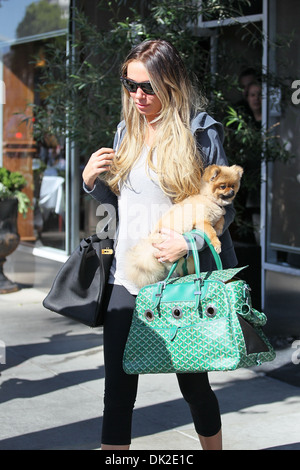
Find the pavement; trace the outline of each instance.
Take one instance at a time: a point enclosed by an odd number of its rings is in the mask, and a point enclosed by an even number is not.
[[[9,276],[21,286],[18,292],[0,295],[0,417],[0,450],[99,450],[100,444],[104,374],[102,344],[102,328],[92,329],[46,310],[42,305],[55,265],[45,259],[34,273],[26,271],[24,262],[22,269],[16,268],[21,257],[17,252],[7,266]],[[299,361],[300,341],[291,338],[276,344],[277,356],[274,362],[257,367],[229,372],[214,372],[210,374],[210,382],[218,398],[222,415],[224,450],[300,450],[300,366]],[[176,378],[173,374],[140,375],[138,396],[133,419],[132,451],[200,451],[198,439],[194,431],[189,411],[179,391]]]

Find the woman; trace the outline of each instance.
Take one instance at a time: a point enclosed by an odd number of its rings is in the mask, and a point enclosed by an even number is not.
[[[251,82],[248,87],[246,96],[251,115],[253,123],[254,123],[255,127],[259,129],[261,128],[262,114],[262,92],[261,85],[257,82]]]
[[[85,190],[103,204],[113,217],[112,208],[117,208],[118,224],[114,263],[111,270],[104,323],[105,390],[102,441],[102,450],[129,449],[131,438],[131,420],[137,390],[138,376],[125,374],[122,367],[122,359],[138,289],[126,277],[126,253],[129,247],[136,243],[138,238],[147,234],[158,219],[162,209],[193,194],[197,194],[203,167],[212,163],[227,164],[221,142],[223,137],[222,127],[204,112],[196,114],[197,109],[195,96],[179,54],[171,44],[162,39],[143,42],[131,51],[122,67],[123,101],[123,121],[119,124],[114,143],[114,149],[102,148],[92,155],[83,172]],[[222,445],[220,413],[217,400],[209,384],[207,373],[199,374],[177,374],[179,387],[190,408],[194,423],[203,449],[221,449]],[[156,246],[158,250],[157,258],[162,262],[173,262],[188,253],[188,244],[183,236],[170,230],[165,230],[166,241]],[[234,209],[228,208],[225,231],[221,238],[222,244],[222,260],[225,268],[237,264],[231,240],[227,228],[234,218]],[[213,262],[209,250],[203,249],[201,253],[201,268],[213,269]]]

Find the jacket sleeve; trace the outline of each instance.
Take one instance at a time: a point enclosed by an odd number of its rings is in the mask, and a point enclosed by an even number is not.
[[[98,178],[97,178],[95,182],[94,186],[91,190],[83,181],[83,188],[85,192],[91,196],[100,203],[103,204],[107,204],[116,205],[117,201],[117,197],[103,181]]]
[[[221,165],[228,165],[228,161],[223,146],[223,126],[208,116],[209,123],[206,127],[206,125],[198,127],[194,133],[197,143],[197,144],[202,156],[204,167],[205,168],[210,165],[214,164]],[[235,210],[232,204],[226,207],[225,221],[223,231],[221,238],[222,246],[224,241],[226,246],[230,247],[230,251],[232,248],[232,242],[228,231],[227,230],[230,225],[233,221],[235,217]],[[207,245],[201,237],[194,235],[198,250],[207,252]],[[234,266],[236,263],[236,259],[235,254],[231,254],[228,261],[224,259],[226,265],[230,265]],[[191,256],[190,245],[187,256]],[[221,253],[221,257],[224,257],[223,253]],[[189,246],[188,238],[186,240]]]
[[[117,220],[118,216],[117,217],[118,200],[117,196],[113,193],[109,187],[99,178],[97,178],[94,185],[92,189],[87,187],[83,181],[83,188],[85,192],[91,196],[101,204],[108,212],[114,220]],[[125,131],[125,122],[121,121],[117,126],[117,130],[115,134],[113,145],[114,150],[117,150],[124,135]]]
[[[109,238],[115,238],[118,218],[118,199],[117,197],[106,184],[105,182],[98,178],[96,178],[94,186],[92,189],[86,186],[86,185],[83,181],[83,188],[85,192],[91,196],[100,203],[97,209],[97,216],[102,217],[97,225],[97,234],[102,232],[105,230]]]
[[[216,122],[216,123],[212,125],[207,128],[197,130],[196,135],[197,144],[202,155],[204,166],[204,168],[208,166],[213,164],[222,165],[228,165],[228,161],[222,144],[223,138],[223,133],[221,124]],[[223,232],[224,233],[233,221],[235,217],[235,210],[232,204],[226,207],[225,222]]]
[[[93,198],[99,202],[96,215],[101,218],[98,223],[96,228],[98,237],[100,233],[105,231],[107,236],[112,239],[116,238],[118,217],[118,201],[117,197],[104,182],[97,178],[93,188],[89,189],[83,182],[83,188],[87,194],[91,195]]]
[[[219,129],[217,128],[221,125],[216,123],[216,125],[213,125],[205,129],[198,130],[196,133],[197,144],[202,155],[204,167],[214,164],[221,165],[228,165],[228,162],[223,146]]]

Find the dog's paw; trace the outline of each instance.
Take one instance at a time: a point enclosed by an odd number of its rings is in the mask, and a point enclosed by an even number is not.
[[[214,247],[217,253],[220,254],[221,252],[221,243],[214,245]]]
[[[214,227],[216,232],[217,236],[221,236],[223,232],[223,226],[221,227],[216,226]]]

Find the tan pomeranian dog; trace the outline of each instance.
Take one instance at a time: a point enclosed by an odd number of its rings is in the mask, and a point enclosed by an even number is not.
[[[130,280],[140,287],[158,282],[164,279],[173,263],[161,263],[153,254],[158,251],[152,243],[160,243],[165,239],[160,232],[161,228],[167,228],[181,234],[198,228],[206,233],[217,252],[221,253],[221,243],[218,237],[222,232],[224,224],[225,207],[231,203],[238,192],[243,171],[242,167],[235,165],[229,167],[227,166],[210,165],[205,169],[200,183],[199,194],[194,196],[190,196],[181,202],[175,204],[164,214],[148,237],[140,240],[138,244],[129,250],[127,262],[127,274]],[[194,273],[193,261],[188,263],[188,273]],[[181,275],[179,262],[176,274]]]

